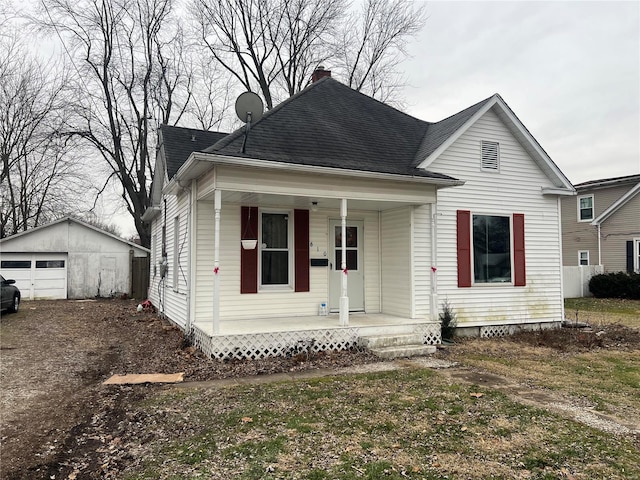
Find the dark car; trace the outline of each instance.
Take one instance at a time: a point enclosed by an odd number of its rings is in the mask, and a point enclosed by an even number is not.
[[[6,310],[12,313],[18,312],[21,296],[19,289],[14,285],[16,280],[6,280],[0,274],[0,283],[1,293],[0,297],[1,303],[1,310]]]

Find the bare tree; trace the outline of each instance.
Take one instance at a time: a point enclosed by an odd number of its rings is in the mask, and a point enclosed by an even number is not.
[[[82,204],[84,189],[80,186],[83,180],[82,169],[71,154],[72,146],[59,135],[59,128],[63,124],[67,106],[63,91],[65,74],[51,65],[31,56],[16,39],[5,35],[0,41],[0,159],[2,166],[0,174],[0,237],[8,236],[60,217]]]
[[[406,46],[410,38],[418,33],[423,27],[426,19],[423,7],[414,10],[414,3],[407,0],[364,0],[361,15],[349,17],[343,28],[340,46],[338,50],[338,66],[345,78],[345,83],[356,90],[365,92],[383,101],[397,100],[397,91],[403,85],[397,68],[407,54]]]
[[[226,70],[245,90],[261,92],[268,109],[272,108],[282,94],[291,95],[300,90],[316,65],[328,57],[336,23],[346,6],[345,0],[192,0],[200,37],[215,61]]]
[[[156,141],[156,131],[159,123],[177,122],[185,112],[191,97],[191,75],[188,62],[184,57],[182,33],[172,12],[172,0],[40,0],[42,11],[38,24],[46,31],[60,38],[77,71],[74,108],[76,115],[68,124],[64,134],[70,137],[79,137],[89,144],[101,157],[107,167],[107,180],[99,190],[100,195],[113,180],[121,187],[121,196],[134,223],[143,245],[148,246],[150,242],[149,225],[142,222],[141,217],[150,203],[150,185],[154,163],[153,149]]]
[[[391,98],[394,91],[401,86],[396,68],[406,54],[405,48],[407,41],[423,27],[425,21],[422,7],[415,9],[409,0],[365,0],[361,14],[348,13],[346,0],[192,0],[200,37],[212,58],[233,77],[242,89],[260,92],[269,110],[280,98],[293,95],[306,86],[313,70],[321,63],[334,64],[336,72],[342,75],[346,83],[353,88],[381,99]]]

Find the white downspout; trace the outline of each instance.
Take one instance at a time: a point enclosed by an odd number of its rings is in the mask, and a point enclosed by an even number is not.
[[[195,310],[193,303],[195,298],[195,283],[194,279],[195,275],[195,259],[197,258],[196,251],[195,234],[197,222],[197,207],[196,203],[197,193],[197,181],[193,179],[188,190],[189,196],[189,250],[188,271],[187,275],[189,284],[187,290],[187,333],[191,335],[192,325],[193,325],[192,314]]]
[[[558,231],[559,248],[560,258],[559,262],[560,276],[560,282],[561,304],[561,321],[564,321],[565,317],[564,298],[564,288],[563,255],[562,228],[562,210],[561,206],[562,204],[560,195],[557,197]],[[580,268],[581,274],[581,281],[582,279],[582,268]],[[582,288],[582,280],[581,283],[581,290]]]
[[[438,300],[437,277],[437,207],[436,203],[432,203],[431,206],[431,270],[430,278],[431,282],[431,299],[430,306],[431,320],[435,322],[438,318]]]
[[[598,249],[598,265],[602,267],[601,250],[601,225],[599,222],[597,225]]]
[[[220,247],[220,224],[221,202],[221,190],[217,189],[214,192],[214,206],[215,210],[214,223],[214,279],[213,306],[213,334],[217,334],[220,333],[220,303],[220,280],[219,269]]]
[[[348,274],[346,260],[346,228],[347,206],[347,199],[343,198],[341,202],[341,269],[342,273],[341,278],[341,288],[340,309],[339,316],[340,326],[348,326],[349,322],[349,306],[348,289],[347,276]]]

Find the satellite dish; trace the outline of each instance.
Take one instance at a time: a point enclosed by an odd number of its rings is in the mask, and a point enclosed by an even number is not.
[[[260,97],[256,94],[252,92],[244,92],[236,99],[235,106],[236,113],[240,120],[246,123],[254,123],[261,119],[263,115],[263,103]]]

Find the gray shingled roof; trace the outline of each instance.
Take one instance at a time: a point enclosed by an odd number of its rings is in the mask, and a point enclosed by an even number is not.
[[[261,120],[251,126],[244,153],[241,152],[245,130],[244,126],[229,135],[162,125],[161,130],[164,142],[169,178],[173,176],[192,152],[198,151],[287,163],[447,179],[453,178],[420,169],[416,167],[469,120],[491,97],[439,122],[431,123],[415,118],[356,91],[326,76],[264,114]]]
[[[429,124],[426,134],[414,160],[414,165],[417,166],[439,148],[450,137],[460,128],[479,110],[493,97],[490,97],[457,113],[441,121]]]
[[[415,118],[360,93],[329,77],[319,80],[265,114],[261,120],[252,125],[244,153],[240,153],[244,137],[244,127],[221,140],[206,151],[241,157],[252,158],[289,163],[385,173],[450,179],[451,177],[417,169],[415,160],[430,123]]]
[[[573,185],[577,190],[583,190],[591,188],[609,186],[617,186],[623,184],[640,182],[640,174],[634,174],[632,175],[601,179],[588,181]]]
[[[176,174],[178,170],[184,163],[192,152],[202,151],[228,135],[227,133],[207,131],[195,129],[164,125],[160,125],[161,145],[164,148],[168,178],[170,179]]]

